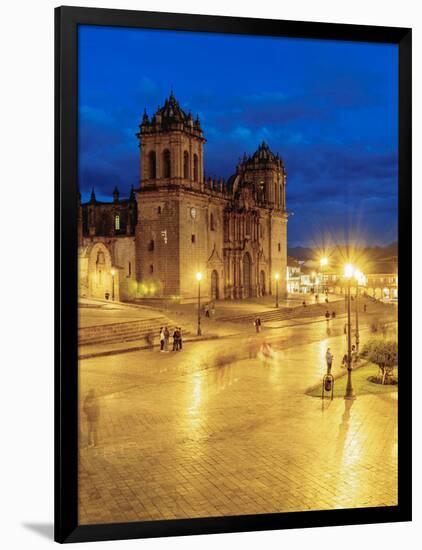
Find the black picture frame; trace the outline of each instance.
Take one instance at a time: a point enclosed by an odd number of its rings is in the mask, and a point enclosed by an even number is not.
[[[407,521],[411,520],[411,219],[411,29],[356,25],[319,23],[103,9],[60,7],[55,10],[55,229],[56,233],[55,248],[55,540],[60,543],[231,532]],[[398,308],[399,330],[399,362],[406,367],[400,377],[398,416],[399,434],[398,505],[393,507],[364,508],[176,520],[154,521],[79,526],[77,519],[77,455],[78,451],[77,406],[78,375],[77,368],[77,174],[78,159],[77,138],[77,71],[78,55],[77,25],[97,25],[213,32],[388,43],[399,45],[399,261],[400,297]]]

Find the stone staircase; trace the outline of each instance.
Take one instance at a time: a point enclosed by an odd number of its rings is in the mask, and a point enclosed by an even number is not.
[[[141,340],[145,340],[149,334],[153,334],[155,344],[159,339],[159,331],[161,326],[168,326],[170,331],[175,324],[164,316],[156,316],[158,317],[116,323],[82,327],[78,331],[78,341],[80,346],[91,345],[111,344]]]
[[[337,317],[346,313],[345,302],[341,300],[333,302],[308,305],[305,307],[302,305],[296,307],[275,309],[258,313],[229,316],[220,318],[219,321],[225,322],[242,323],[253,323],[258,316],[262,323],[274,321],[282,321],[297,318],[303,319],[308,318],[325,318],[325,314],[327,310],[331,313],[335,311]],[[377,310],[385,309],[393,309],[393,306],[379,302],[375,302],[368,298],[360,297],[359,300],[360,311],[365,302],[369,312],[373,313]],[[351,305],[353,313],[355,305],[353,301]]]

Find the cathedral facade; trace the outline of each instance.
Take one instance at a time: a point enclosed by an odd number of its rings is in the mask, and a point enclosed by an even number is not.
[[[80,205],[80,252],[85,254],[86,268],[80,274],[87,296],[92,295],[98,273],[98,261],[92,257],[93,246],[100,244],[109,251],[108,263],[103,273],[113,272],[113,278],[108,277],[106,285],[118,285],[119,297],[123,299],[157,296],[190,299],[197,295],[196,273],[202,273],[201,293],[210,299],[238,299],[258,297],[274,292],[277,273],[280,295],[286,294],[287,240],[286,173],[281,158],[273,153],[265,142],[260,145],[255,153],[240,160],[233,175],[227,181],[204,177],[204,134],[199,120],[183,110],[172,93],[161,108],[150,118],[145,111],[137,136],[140,146],[140,184],[127,199],[121,200],[116,189],[111,203],[98,203],[93,195],[90,202]],[[105,290],[104,283],[95,295],[101,294]],[[96,274],[89,273],[96,268]]]

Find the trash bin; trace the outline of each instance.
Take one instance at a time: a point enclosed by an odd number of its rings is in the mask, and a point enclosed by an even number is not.
[[[326,392],[330,392],[332,388],[332,380],[331,376],[327,376],[325,379],[324,386],[324,388]]]

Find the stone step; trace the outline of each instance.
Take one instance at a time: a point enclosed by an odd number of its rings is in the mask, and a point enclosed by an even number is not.
[[[331,313],[333,310],[338,315],[346,311],[344,300],[338,300],[334,302],[307,305],[305,308],[302,305],[290,308],[284,308],[258,313],[233,316],[228,316],[218,319],[223,322],[230,322],[253,323],[258,316],[263,322],[272,321],[279,321],[288,320],[297,317],[303,318],[324,316],[327,309]],[[370,299],[361,297],[359,299],[361,304],[366,303],[371,309],[378,308],[387,308],[391,306],[379,302],[374,302]],[[352,311],[354,306],[352,303]]]
[[[129,325],[145,326],[155,322],[169,322],[168,317],[161,316],[154,318],[140,319],[136,319],[128,321],[95,325],[91,325],[83,327],[80,327],[79,331],[90,331],[88,330],[102,331],[100,330],[108,331],[112,328],[115,330],[129,326]]]
[[[80,328],[78,332],[79,338],[79,345],[90,345],[106,343],[113,343],[124,342],[143,339],[152,332],[155,338],[159,337],[159,329],[163,326],[172,326],[175,324],[165,316],[155,318],[135,320],[121,323],[113,323]]]

